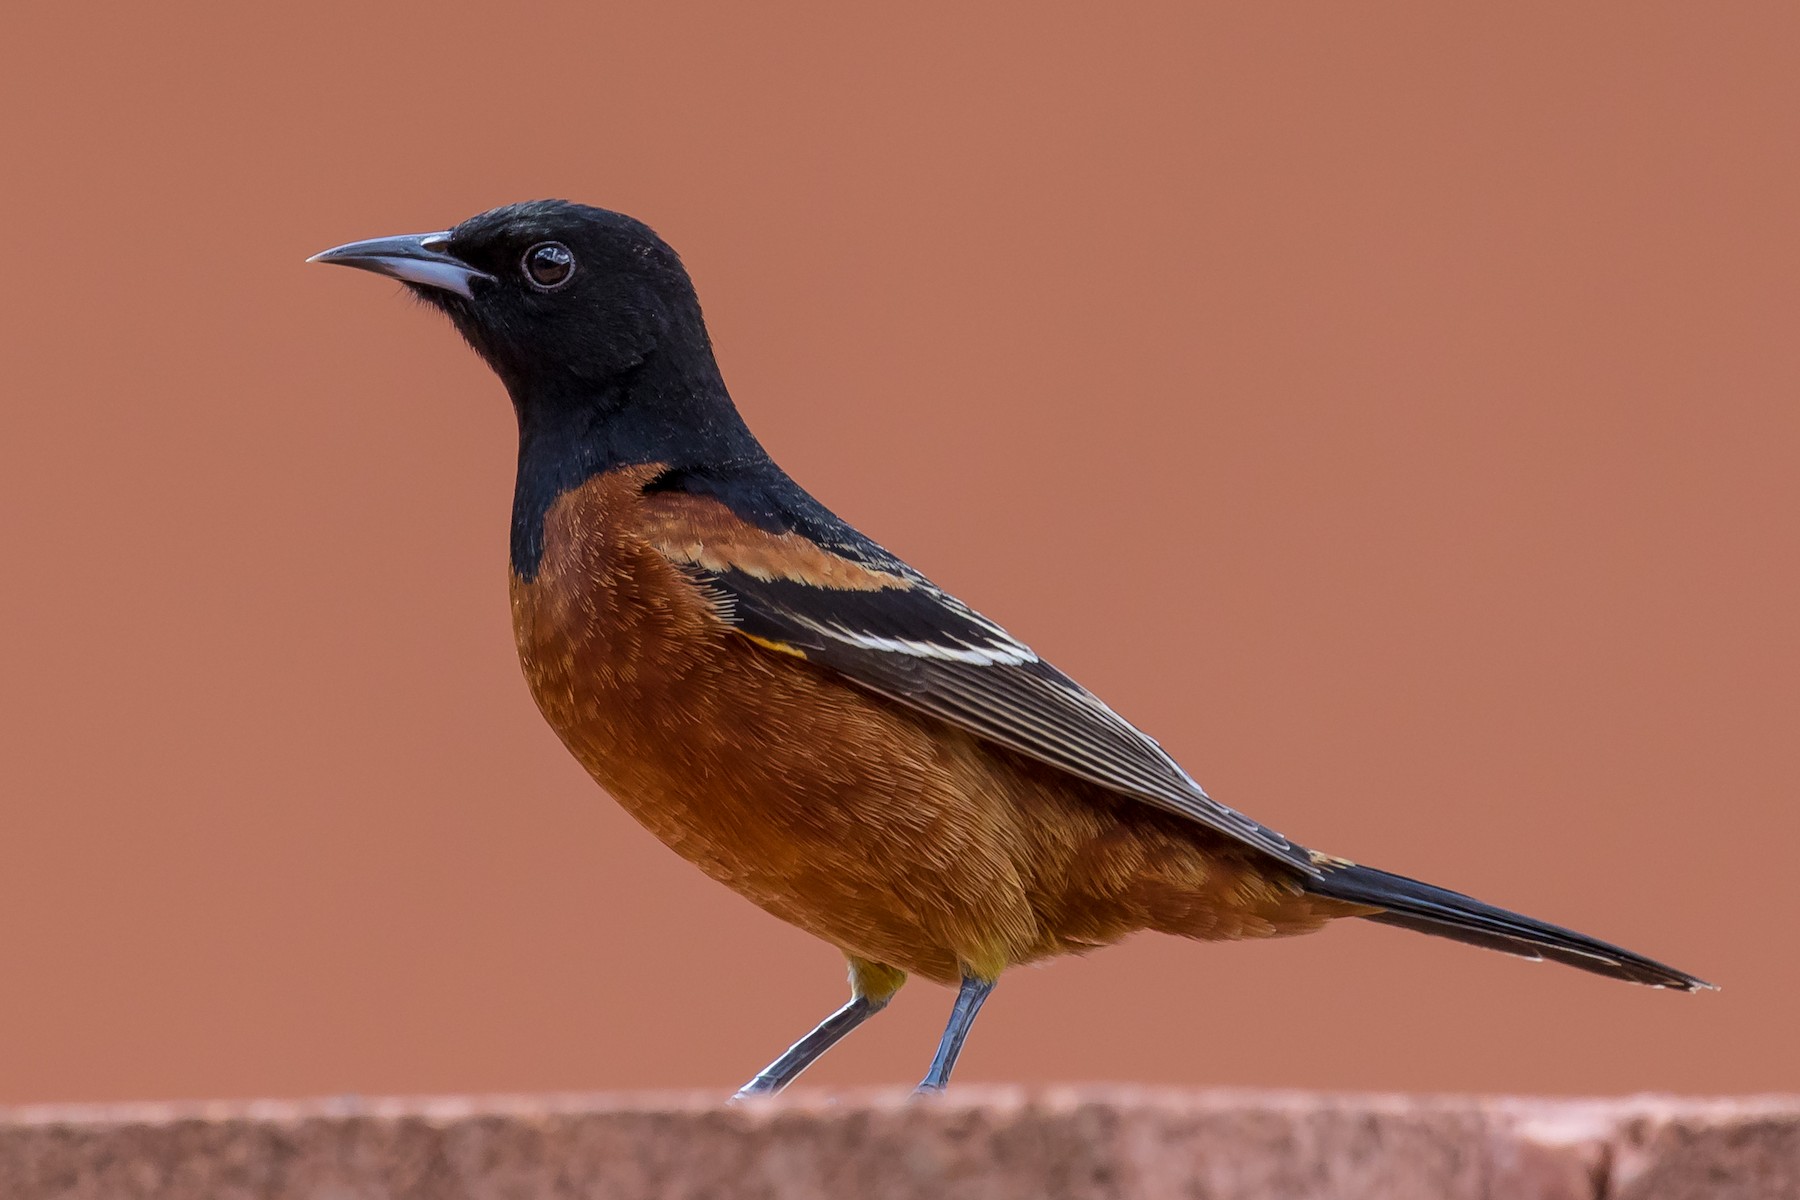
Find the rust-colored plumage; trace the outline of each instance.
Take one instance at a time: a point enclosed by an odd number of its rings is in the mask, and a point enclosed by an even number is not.
[[[776,1092],[885,1003],[911,973],[959,987],[953,1012],[922,1088],[944,1087],[983,999],[1007,967],[1109,944],[1142,929],[1201,939],[1247,939],[1308,932],[1337,917],[1361,917],[1630,981],[1693,991],[1703,982],[1628,950],[1440,888],[1312,851],[1212,798],[1153,741],[1033,651],[827,510],[777,467],[742,422],[721,380],[691,284],[675,253],[644,225],[615,213],[554,201],[498,208],[442,233],[352,243],[317,257],[398,277],[446,313],[507,384],[519,420],[520,448],[511,537],[512,607],[519,654],[536,703],[572,753],[634,817],[677,853],[758,905],[836,946],[850,962],[853,998],[743,1087],[740,1096]]]
[[[524,671],[544,716],[595,779],[658,838],[710,875],[767,910],[859,958],[950,984],[969,973],[991,980],[1008,966],[1110,943],[1144,928],[1205,938],[1245,938],[1311,931],[1331,917],[1373,911],[1305,893],[1294,874],[1225,838],[956,731],[736,633],[683,563],[750,567],[770,577],[875,586],[866,567],[746,525],[714,500],[645,496],[640,488],[662,470],[656,465],[616,469],[562,496],[547,514],[543,563],[534,581],[512,583],[514,623]]]

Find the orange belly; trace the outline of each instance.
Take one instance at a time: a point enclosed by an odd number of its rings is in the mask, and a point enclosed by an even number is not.
[[[756,644],[730,630],[696,583],[632,530],[642,483],[655,468],[633,468],[597,477],[559,499],[545,521],[545,552],[533,581],[512,580],[514,626],[524,672],[541,711],[577,759],[644,827],[685,858],[768,911],[855,956],[949,983],[965,972],[990,978],[1011,964],[1109,943],[1145,927],[1210,939],[1307,932],[1332,917],[1362,910],[1305,895],[1288,872],[1204,829],[999,749],[858,688],[810,662]]]

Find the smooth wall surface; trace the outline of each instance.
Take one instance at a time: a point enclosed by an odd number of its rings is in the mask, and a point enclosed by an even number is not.
[[[15,7],[0,52],[0,249],[0,1101],[736,1085],[843,998],[840,960],[678,862],[600,795],[539,722],[514,664],[503,583],[513,424],[500,386],[442,323],[380,280],[301,261],[347,239],[440,227],[498,202],[560,194],[641,215],[685,254],[739,404],[779,459],[829,504],[1020,634],[1159,738],[1217,795],[1313,846],[1436,881],[1625,943],[1725,984],[1720,995],[1671,996],[1361,924],[1286,943],[1214,947],[1154,938],[1006,978],[971,1039],[962,1078],[1566,1092],[1797,1089],[1795,462],[1800,423],[1800,11],[1784,5],[1374,5],[911,6],[903,18],[840,5]],[[808,1077],[824,1084],[910,1081],[922,1071],[950,998],[921,983]]]

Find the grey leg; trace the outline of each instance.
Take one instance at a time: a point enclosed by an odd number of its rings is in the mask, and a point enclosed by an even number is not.
[[[843,1037],[887,1005],[889,998],[874,999],[859,994],[812,1030],[735,1093],[733,1100],[762,1095],[772,1095],[782,1090]]]
[[[926,1077],[916,1091],[920,1093],[936,1093],[945,1088],[961,1051],[963,1043],[982,1005],[995,986],[995,981],[984,981],[964,976],[948,1023]]]

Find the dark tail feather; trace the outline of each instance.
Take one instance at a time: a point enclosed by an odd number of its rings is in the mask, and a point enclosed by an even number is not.
[[[1324,860],[1322,877],[1308,882],[1308,890],[1322,896],[1385,910],[1365,918],[1534,960],[1548,959],[1611,978],[1689,992],[1714,986],[1702,980],[1616,946],[1478,901],[1467,896],[1373,868]]]

